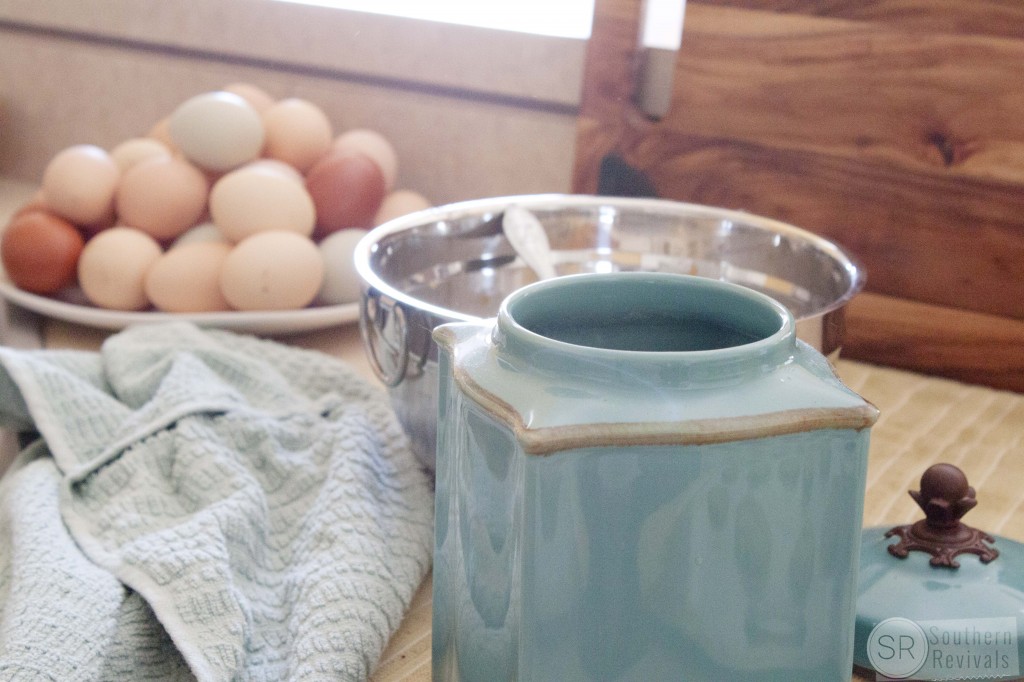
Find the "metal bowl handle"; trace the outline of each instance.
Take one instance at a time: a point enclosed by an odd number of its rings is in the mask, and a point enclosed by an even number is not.
[[[382,302],[379,292],[371,291],[361,300],[360,331],[372,369],[379,379],[388,387],[394,387],[401,383],[405,377],[409,360],[408,324],[403,308],[395,302]]]

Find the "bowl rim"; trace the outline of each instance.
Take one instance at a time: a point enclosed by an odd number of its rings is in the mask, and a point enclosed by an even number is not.
[[[354,265],[365,292],[371,289],[394,301],[430,314],[455,321],[475,321],[485,318],[460,312],[424,301],[398,289],[383,279],[371,266],[372,255],[378,243],[393,235],[430,223],[498,212],[510,205],[518,205],[526,209],[595,208],[606,206],[618,209],[646,210],[650,212],[685,214],[689,217],[703,217],[747,223],[806,242],[827,255],[847,273],[849,284],[843,294],[811,314],[795,317],[796,321],[816,319],[845,306],[865,286],[866,276],[862,263],[833,241],[792,224],[740,210],[659,198],[546,193],[501,196],[455,202],[416,211],[390,220],[374,228],[361,238],[354,250]]]

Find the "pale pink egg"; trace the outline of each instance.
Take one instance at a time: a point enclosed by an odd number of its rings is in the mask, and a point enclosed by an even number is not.
[[[90,223],[84,224],[79,224],[78,226],[87,238],[92,235],[116,225],[117,221],[116,208],[114,202],[112,202],[107,212],[99,219]]]
[[[86,225],[102,221],[111,211],[116,189],[121,175],[118,165],[106,151],[94,145],[83,144],[66,148],[54,156],[47,165],[43,174],[41,188],[44,201],[51,211],[73,223]]]
[[[331,124],[325,113],[317,106],[305,100],[297,98],[289,98],[277,102],[263,113],[263,121],[266,132],[266,139],[263,156],[284,161],[304,173],[330,149],[333,133]]]
[[[271,107],[275,103],[275,99],[264,90],[250,83],[238,82],[225,86],[223,90],[237,95],[246,100],[255,110],[261,114]]]
[[[147,297],[156,308],[162,311],[180,313],[211,312],[228,310],[230,306],[221,291],[220,278],[223,264],[233,246],[224,242],[206,241],[179,245],[165,252],[149,269],[144,286]]]
[[[170,117],[168,116],[154,124],[145,136],[159,141],[173,153],[180,153],[170,133]]]
[[[222,293],[233,308],[240,310],[287,310],[303,308],[313,301],[323,282],[324,264],[317,246],[309,239],[293,232],[270,231],[255,234],[236,244],[224,261],[220,280]]]
[[[142,161],[152,158],[172,155],[171,149],[155,138],[141,137],[126,140],[116,146],[111,150],[110,155],[118,165],[122,173],[126,172],[129,168]]]
[[[395,218],[432,207],[432,203],[421,194],[411,190],[396,190],[385,196],[375,216],[373,224],[377,226]]]
[[[312,234],[316,219],[316,210],[313,200],[303,184],[297,182],[286,174],[253,163],[226,174],[213,187],[208,198],[212,220],[229,240],[238,242],[255,233],[276,230],[288,231],[307,237]]]
[[[77,264],[78,281],[87,299],[95,305],[104,308],[128,311],[145,309],[150,304],[145,291],[145,279],[150,268],[162,254],[161,246],[149,235],[137,229],[123,226],[117,226],[99,233],[85,244]]]
[[[281,174],[290,179],[300,184],[305,182],[304,176],[296,168],[289,164],[276,159],[263,158],[254,161],[247,165],[248,168],[257,168]]]
[[[117,190],[116,199],[117,212],[121,223],[142,230],[161,241],[175,238],[199,222],[205,213],[208,193],[207,180],[200,170],[181,157],[157,157],[139,163],[126,172]]]

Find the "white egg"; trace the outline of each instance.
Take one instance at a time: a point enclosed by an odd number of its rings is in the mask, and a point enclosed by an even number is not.
[[[352,303],[359,300],[361,289],[360,279],[355,269],[353,256],[356,245],[369,231],[357,228],[346,228],[331,234],[320,242],[319,247],[325,266],[324,280],[317,298],[321,304],[334,305]]]
[[[193,243],[231,243],[213,222],[203,222],[191,228],[174,240],[170,247],[172,249]]]
[[[225,171],[257,158],[263,148],[265,131],[260,114],[245,99],[233,93],[218,91],[198,95],[184,102],[171,115],[169,121],[169,132],[175,144],[188,159],[204,169],[215,171]]]

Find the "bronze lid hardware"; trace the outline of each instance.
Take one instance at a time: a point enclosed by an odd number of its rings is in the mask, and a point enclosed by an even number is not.
[[[954,558],[962,553],[972,553],[979,556],[981,562],[986,564],[999,557],[999,551],[985,544],[995,542],[995,537],[962,523],[960,519],[977,504],[974,488],[969,485],[965,474],[955,465],[942,463],[929,467],[922,476],[919,491],[908,491],[927,517],[911,524],[894,527],[885,534],[886,538],[896,536],[900,538],[899,542],[888,546],[889,553],[899,558],[906,558],[911,551],[923,551],[932,555],[930,565],[956,569],[961,565]]]

